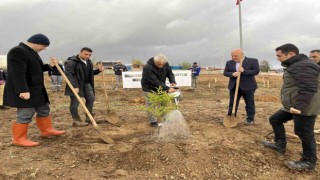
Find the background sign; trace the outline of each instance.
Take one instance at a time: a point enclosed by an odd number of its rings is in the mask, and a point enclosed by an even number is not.
[[[133,71],[135,72],[129,71],[131,72],[123,72],[122,75],[123,84],[123,88],[141,88],[141,85],[142,71]],[[177,84],[177,86],[181,87],[184,86],[191,86],[191,70],[173,70],[173,74],[175,75],[175,79]],[[170,84],[168,79],[167,77],[166,83],[169,87]]]

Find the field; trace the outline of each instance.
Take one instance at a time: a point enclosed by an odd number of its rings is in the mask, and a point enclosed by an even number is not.
[[[15,119],[15,109],[1,110],[0,123],[0,179],[39,179],[43,180],[50,179],[82,180],[89,179],[99,180],[106,179],[302,179],[320,179],[320,165],[315,172],[294,172],[286,168],[284,162],[288,160],[296,160],[300,159],[301,144],[298,138],[288,137],[288,149],[285,155],[281,156],[263,147],[260,142],[272,130],[268,122],[268,117],[281,107],[279,92],[282,81],[282,76],[256,76],[259,87],[256,92],[256,120],[254,125],[246,126],[240,122],[236,128],[227,128],[222,125],[222,121],[227,111],[228,101],[227,78],[220,74],[200,76],[200,87],[194,91],[187,88],[182,88],[184,98],[180,104],[180,110],[188,124],[192,134],[192,139],[185,141],[168,142],[166,143],[153,141],[150,137],[158,131],[149,126],[146,113],[140,107],[143,103],[143,95],[140,89],[118,90],[113,90],[112,76],[108,74],[108,92],[111,107],[120,116],[121,121],[117,127],[105,121],[105,102],[102,86],[101,76],[96,76],[96,102],[94,108],[95,120],[105,122],[99,125],[103,131],[116,141],[116,144],[106,144],[100,139],[99,135],[92,126],[80,127],[71,127],[72,121],[68,110],[69,104],[69,98],[63,95],[63,92],[52,92],[48,81],[46,85],[49,93],[54,126],[58,129],[63,129],[67,131],[66,135],[49,139],[40,138],[38,131],[33,121],[30,125],[28,136],[32,140],[40,142],[40,146],[32,148],[24,148],[11,145],[11,124]],[[244,102],[242,100],[238,113],[244,121],[245,117]],[[291,121],[285,125],[288,132],[293,133],[293,125]],[[320,128],[318,121],[315,128]],[[84,111],[80,111],[84,119]],[[319,135],[315,137],[320,140]],[[272,138],[271,134],[268,138]]]

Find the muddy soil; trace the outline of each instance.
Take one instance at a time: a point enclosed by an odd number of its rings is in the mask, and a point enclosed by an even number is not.
[[[15,179],[19,180],[28,179],[57,179],[78,180],[93,179],[97,180],[108,179],[302,179],[320,179],[320,166],[317,167],[315,172],[295,172],[288,169],[285,165],[286,160],[298,160],[301,147],[299,139],[292,137],[288,137],[288,149],[285,155],[281,156],[263,147],[260,142],[271,129],[267,118],[281,107],[279,92],[282,80],[280,76],[257,76],[259,88],[256,92],[256,114],[255,125],[247,126],[240,122],[236,128],[227,128],[222,125],[222,121],[226,113],[229,101],[227,86],[228,79],[220,75],[200,75],[200,87],[196,90],[182,88],[184,99],[179,103],[180,110],[188,124],[192,135],[191,139],[168,142],[158,142],[151,138],[158,130],[149,126],[146,112],[140,109],[143,104],[143,95],[140,89],[113,90],[112,76],[108,75],[108,92],[111,107],[121,118],[120,123],[116,126],[106,122],[105,114],[106,108],[102,86],[101,77],[96,76],[96,101],[94,106],[95,120],[103,122],[98,126],[117,143],[115,144],[106,144],[100,138],[98,133],[92,126],[82,127],[71,127],[72,121],[68,110],[69,104],[69,98],[63,95],[64,92],[52,92],[49,83],[46,84],[51,102],[51,111],[55,128],[66,130],[66,134],[61,137],[47,138],[40,138],[39,133],[34,121],[30,125],[28,135],[30,139],[40,142],[40,146],[31,148],[24,148],[11,145],[11,125],[16,116],[14,107],[8,110],[0,110],[0,179]],[[244,121],[245,117],[244,101],[241,102],[238,114]],[[287,131],[293,133],[293,124],[290,122],[286,124]],[[319,120],[316,124],[316,128],[320,128]],[[84,111],[80,110],[84,120]],[[319,134],[315,137],[320,140]],[[268,138],[272,138],[271,134]]]

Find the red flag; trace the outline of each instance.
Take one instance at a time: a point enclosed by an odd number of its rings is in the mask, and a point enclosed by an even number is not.
[[[236,5],[239,5],[240,1],[243,1],[241,0],[237,0]]]

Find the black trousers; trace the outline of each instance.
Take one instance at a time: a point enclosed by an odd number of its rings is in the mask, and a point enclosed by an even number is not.
[[[298,135],[302,143],[302,159],[306,161],[308,161],[315,164],[317,160],[317,158],[316,151],[317,153],[316,141],[314,135],[314,130],[315,122],[317,115],[309,116],[295,115],[290,113],[283,110],[280,110],[275,113],[269,118],[269,121],[272,126],[273,130],[275,134],[275,141],[281,144],[286,144],[286,134],[284,124],[288,121],[293,119],[294,125],[294,131],[296,135]]]
[[[235,114],[237,114],[238,106],[239,106],[240,98],[243,97],[246,105],[246,108],[245,106],[247,116],[246,120],[250,122],[253,121],[254,121],[255,111],[255,106],[254,97],[255,89],[251,90],[243,90],[239,88],[238,93],[236,104]],[[235,88],[233,88],[233,89],[229,91],[230,97],[229,102],[228,115],[231,115],[232,113],[232,109],[234,101],[235,92]]]
[[[91,85],[92,84],[87,83],[84,87],[84,97],[86,101],[85,100],[85,105],[89,111],[91,113],[92,113],[94,101],[95,101],[95,97],[93,89]],[[71,114],[73,118],[78,117],[79,117],[78,110],[79,105],[80,103],[76,97],[77,96],[70,96],[71,101],[70,102],[70,107],[69,109]]]

